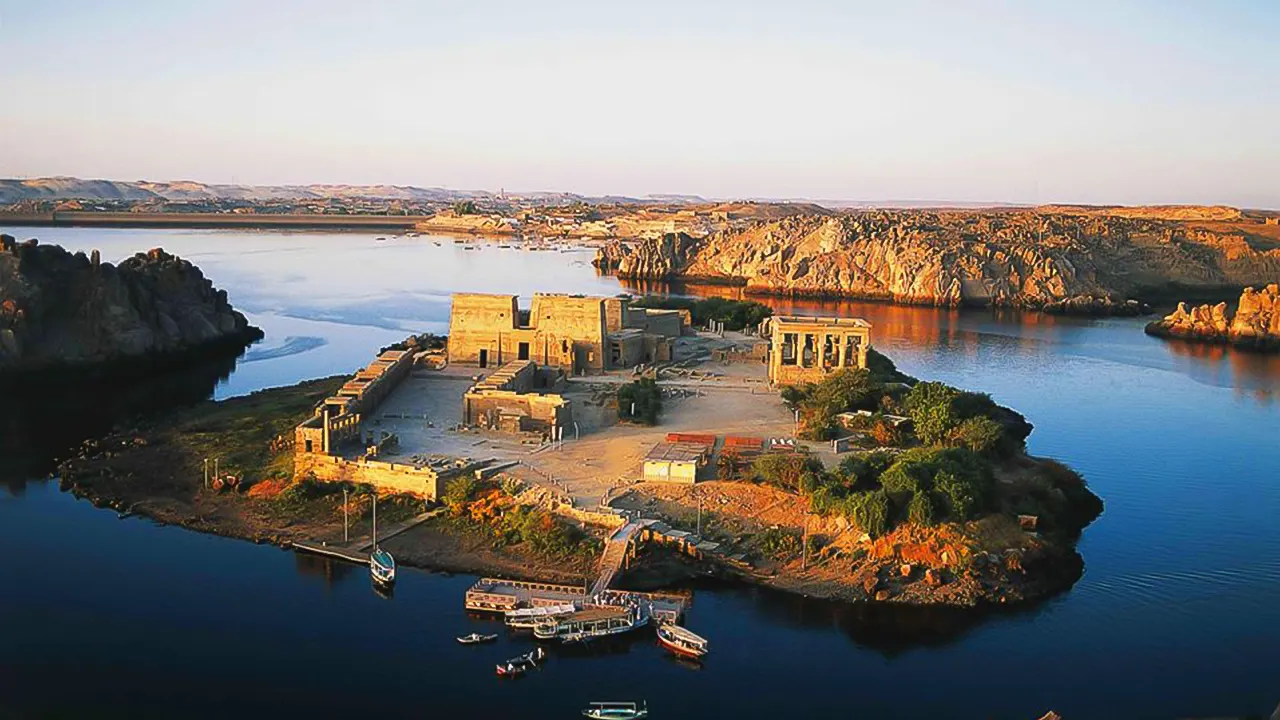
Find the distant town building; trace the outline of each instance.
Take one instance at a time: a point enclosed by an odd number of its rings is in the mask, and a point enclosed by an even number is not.
[[[831,318],[788,316],[779,316],[768,319],[768,330],[770,337],[768,378],[772,385],[792,385],[805,382],[820,382],[826,375],[841,369],[856,369],[866,367],[871,325],[861,318]]]

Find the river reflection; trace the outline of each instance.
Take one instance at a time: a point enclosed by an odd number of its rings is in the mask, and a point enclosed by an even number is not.
[[[192,404],[208,398],[219,384],[231,375],[243,350],[220,348],[196,361],[184,361],[162,368],[149,367],[143,374],[131,371],[93,372],[66,372],[55,377],[41,376],[8,381],[0,385],[0,481],[20,485],[25,479],[44,476],[52,470],[57,458],[63,458],[84,440],[102,436],[118,426],[184,405]]]

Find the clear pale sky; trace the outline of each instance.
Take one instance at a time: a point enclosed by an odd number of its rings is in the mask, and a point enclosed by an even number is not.
[[[1280,3],[1275,0],[988,2],[654,1],[278,2],[57,2],[0,0],[0,177],[67,175],[104,178],[253,183],[393,183],[466,189],[563,190],[591,194],[691,193],[712,197],[805,197],[818,199],[1129,203],[1220,203],[1280,208]]]

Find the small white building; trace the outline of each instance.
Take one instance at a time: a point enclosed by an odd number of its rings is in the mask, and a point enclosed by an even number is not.
[[[690,443],[676,443],[664,442],[656,445],[647,453],[643,465],[643,480],[647,482],[672,482],[692,484],[696,483],[699,470],[706,465],[709,450],[705,445]]]

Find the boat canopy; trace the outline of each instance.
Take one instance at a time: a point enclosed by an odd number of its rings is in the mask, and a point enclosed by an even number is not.
[[[676,639],[692,646],[703,647],[707,646],[707,640],[687,629],[678,625],[670,624],[661,626],[660,630],[674,639]]]
[[[523,608],[514,610],[506,611],[504,617],[509,620],[516,619],[547,617],[575,612],[577,609],[575,605],[570,603],[566,604],[527,608]]]

